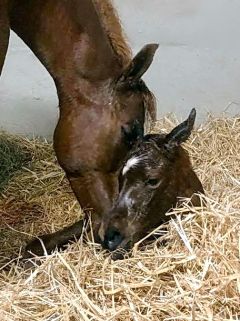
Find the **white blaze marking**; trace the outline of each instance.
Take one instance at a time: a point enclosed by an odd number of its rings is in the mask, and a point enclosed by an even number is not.
[[[122,174],[125,175],[130,168],[134,167],[139,163],[140,159],[138,157],[134,157],[130,159],[129,159],[125,165],[122,171]]]
[[[123,199],[123,203],[128,209],[128,211],[130,207],[131,208],[133,204],[133,201],[130,195],[131,195],[132,191],[132,188],[130,188],[125,194]]]

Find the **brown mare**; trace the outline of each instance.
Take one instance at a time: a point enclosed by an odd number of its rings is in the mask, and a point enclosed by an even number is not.
[[[195,109],[192,109],[188,119],[176,127],[169,134],[150,134],[142,137],[140,129],[138,141],[128,155],[121,171],[119,179],[120,183],[120,193],[113,207],[108,216],[105,216],[102,225],[102,238],[104,247],[112,251],[119,249],[130,249],[134,243],[144,237],[152,230],[168,220],[170,217],[165,215],[169,210],[179,202],[180,198],[190,198],[193,205],[200,205],[200,200],[197,193],[204,193],[202,185],[192,168],[188,153],[180,145],[189,138],[193,127],[196,115]],[[113,255],[114,258],[122,258],[121,251],[116,251]]]
[[[129,49],[124,39],[122,30],[117,16],[109,0],[0,0],[0,72],[1,72],[8,46],[10,27],[27,44],[50,73],[55,82],[59,100],[60,115],[54,136],[54,147],[59,163],[64,170],[73,190],[83,209],[89,209],[93,211],[93,227],[96,238],[104,214],[109,212],[118,193],[118,173],[124,158],[136,139],[136,127],[143,129],[148,117],[155,118],[155,105],[153,96],[141,78],[149,67],[158,46],[154,44],[147,45],[132,59]],[[82,222],[77,222],[72,226],[54,234],[41,237],[48,251],[67,242],[74,237],[80,237],[82,230]],[[41,243],[35,239],[27,248],[38,254],[42,253]]]

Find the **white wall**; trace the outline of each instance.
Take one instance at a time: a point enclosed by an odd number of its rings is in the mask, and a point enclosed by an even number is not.
[[[32,135],[39,135],[51,138],[57,120],[58,112],[58,104],[55,87],[54,83],[45,69],[34,55],[13,32],[10,41],[10,45],[0,81],[0,127],[14,133],[22,133]]]
[[[208,110],[218,115],[226,109],[231,114],[240,113],[240,42],[239,38],[240,22],[240,0],[128,0],[114,0],[119,10],[120,15],[132,47],[135,53],[147,42],[158,42],[160,46],[154,62],[145,79],[155,94],[158,100],[158,112],[159,116],[171,111],[175,112],[179,118],[185,117],[193,106],[197,108],[199,122],[204,119]],[[0,126],[15,132],[28,133],[33,133],[38,135],[51,136],[57,117],[57,100],[54,85],[48,74],[32,54],[13,34],[0,85]]]

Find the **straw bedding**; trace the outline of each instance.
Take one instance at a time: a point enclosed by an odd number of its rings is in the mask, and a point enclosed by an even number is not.
[[[181,209],[177,208],[171,211],[173,218],[167,226],[167,233],[158,240],[141,248],[139,243],[134,247],[132,256],[122,261],[111,262],[108,255],[97,245],[90,242],[84,244],[81,239],[77,243],[70,244],[65,252],[55,253],[42,260],[42,264],[30,270],[22,268],[18,258],[21,246],[35,234],[55,231],[79,219],[82,214],[64,176],[53,155],[52,146],[46,142],[37,140],[29,141],[23,138],[7,136],[31,155],[31,161],[23,163],[24,167],[15,173],[4,189],[0,201],[0,236],[1,242],[0,259],[1,263],[0,276],[0,320],[34,321],[117,320],[240,320],[240,167],[240,117],[230,118],[209,119],[206,124],[194,131],[191,139],[186,145],[196,170],[206,191],[206,196],[202,198],[206,203],[206,207],[194,208],[186,201]],[[173,117],[167,117],[157,123],[155,130],[172,128],[175,121]]]

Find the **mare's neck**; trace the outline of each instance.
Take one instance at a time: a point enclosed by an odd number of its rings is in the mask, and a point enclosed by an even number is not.
[[[70,1],[58,0],[53,1],[49,0],[43,0],[19,1],[15,0],[11,12],[10,19],[11,27],[33,51],[47,69],[55,81],[58,91],[62,92],[71,90],[76,90],[77,86],[81,92],[83,84],[84,89],[87,83],[89,84],[105,82],[106,80],[115,78],[120,72],[122,67],[112,49],[108,37],[103,28],[97,12],[92,2],[88,0],[74,0]]]

